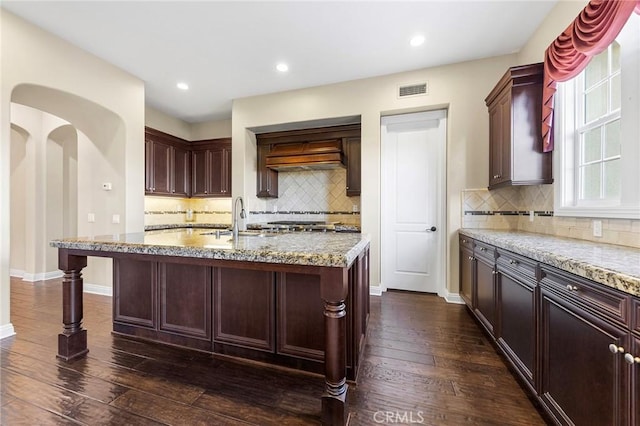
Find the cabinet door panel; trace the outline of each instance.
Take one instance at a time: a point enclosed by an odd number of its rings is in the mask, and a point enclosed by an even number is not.
[[[137,325],[150,328],[156,328],[156,276],[157,264],[153,262],[138,261],[126,259],[114,259],[114,281],[113,312],[114,322],[119,322]]]
[[[176,195],[182,195],[186,197],[190,196],[190,189],[191,173],[190,169],[191,153],[185,149],[174,147],[173,156],[172,181],[172,193]]]
[[[212,150],[211,153],[210,162],[209,195],[216,196],[224,196],[224,184],[223,180],[224,168],[224,160],[225,158],[223,150]]]
[[[207,164],[209,160],[209,152],[205,150],[200,151],[192,151],[192,196],[204,196],[208,195],[209,188],[208,187]]]
[[[320,360],[324,359],[324,308],[320,293],[320,276],[314,275],[287,273],[280,273],[278,277],[278,353],[286,354]]]
[[[610,353],[608,346],[612,344],[626,348],[629,343],[628,332],[622,328],[616,327],[589,314],[543,288],[541,314],[542,380],[541,397],[543,401],[559,422],[564,424],[589,425],[623,425],[628,420],[626,394],[627,376],[622,355]]]
[[[465,247],[461,247],[459,254],[460,258],[460,269],[459,273],[460,277],[460,295],[469,308],[474,308],[473,286],[474,272],[474,260],[472,251]]]
[[[160,330],[169,331],[184,335],[192,336],[210,340],[211,332],[211,269],[203,266],[161,263],[160,268]]]
[[[153,155],[152,153],[153,163],[153,192],[161,194],[171,194],[171,178],[170,174],[171,166],[171,152],[172,146],[154,141],[152,145]]]
[[[215,272],[214,285],[214,340],[219,342],[235,344],[252,348],[274,352],[275,328],[275,289],[273,272],[234,269],[228,268],[217,268]]]
[[[257,145],[257,197],[268,198],[278,198],[278,172],[266,167],[266,157],[270,150],[270,145]]]
[[[640,363],[636,362],[628,367],[631,369],[631,379],[630,388],[631,392],[630,396],[631,408],[633,417],[630,422],[631,425],[636,425],[640,424]],[[632,336],[633,344],[632,344],[630,353],[634,358],[640,358],[640,336]]]
[[[476,313],[483,324],[492,335],[495,333],[494,327],[496,319],[496,304],[494,278],[494,269],[493,265],[487,263],[481,258],[476,257]]]
[[[505,351],[523,377],[528,381],[531,388],[535,389],[534,377],[536,344],[535,309],[535,283],[526,282],[504,271],[499,269],[498,280],[498,299],[500,314],[500,337],[499,344]]]
[[[345,149],[347,164],[346,179],[347,177],[347,185],[346,192],[347,196],[360,196],[361,192],[361,142],[360,138],[346,138],[345,143]]]

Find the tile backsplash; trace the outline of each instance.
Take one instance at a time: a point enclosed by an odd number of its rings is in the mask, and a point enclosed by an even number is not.
[[[346,169],[339,168],[330,170],[282,171],[278,174],[279,197],[275,199],[268,199],[265,203],[265,211],[251,211],[250,222],[262,222],[276,220],[323,220],[339,222],[352,225],[360,225],[360,197],[346,197]]]
[[[346,197],[346,169],[336,169],[334,170],[316,170],[289,172],[280,172],[278,176],[279,198],[265,200],[265,210],[253,210],[249,204],[247,223],[258,223],[279,220],[314,220],[334,222],[360,226],[360,197]],[[178,198],[145,196],[145,226],[190,223],[215,224],[231,224],[232,198]],[[191,220],[187,219],[187,210],[194,212]]]
[[[610,219],[602,219],[602,237],[594,237],[591,227],[593,218],[557,217],[553,215],[553,185],[539,185],[535,186],[507,187],[493,190],[481,189],[471,189],[462,191],[462,224],[463,228],[484,229],[508,229],[532,232],[628,246],[640,248],[640,220]],[[533,220],[530,219],[533,211]]]

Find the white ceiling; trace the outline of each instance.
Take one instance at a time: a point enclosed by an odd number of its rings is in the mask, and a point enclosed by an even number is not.
[[[337,1],[258,1],[127,1],[20,1],[2,0],[2,7],[127,71],[145,82],[147,104],[188,122],[230,118],[232,99],[370,77],[512,53],[521,48],[557,1],[536,0],[528,1]],[[410,47],[409,39],[420,32],[427,40],[421,47]],[[291,70],[285,74],[275,71],[275,65],[281,61],[288,63]],[[190,87],[189,92],[176,89],[177,81],[186,81]]]

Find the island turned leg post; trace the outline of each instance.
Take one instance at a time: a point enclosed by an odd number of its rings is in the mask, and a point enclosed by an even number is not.
[[[57,357],[65,361],[69,361],[83,356],[88,352],[87,345],[87,331],[82,328],[83,310],[83,290],[82,269],[87,266],[87,257],[71,255],[66,249],[59,249],[59,268],[64,272],[63,285],[63,332],[58,335],[58,352]]]
[[[321,420],[323,425],[346,425],[348,418],[348,412],[346,399],[348,386],[346,382],[346,307],[345,302],[348,290],[348,280],[347,269],[332,268],[321,276],[321,292],[324,303],[325,345],[325,388],[322,398],[322,405]]]

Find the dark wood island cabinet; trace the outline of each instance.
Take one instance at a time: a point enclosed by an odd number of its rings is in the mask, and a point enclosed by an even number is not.
[[[471,312],[485,329],[527,391],[537,401],[551,423],[562,425],[610,425],[631,426],[640,423],[640,277],[632,273],[640,258],[640,251],[590,243],[577,243],[573,240],[517,232],[465,230],[460,232],[460,283],[463,299]],[[615,259],[626,256],[631,272],[616,272],[592,265],[581,257],[591,255],[598,262],[608,258]],[[594,279],[588,279],[571,272],[577,271]],[[492,294],[491,283],[496,287]],[[618,263],[624,269],[624,261]]]
[[[300,233],[239,237],[235,240],[220,234],[179,229],[101,237],[57,240],[51,244],[59,249],[59,265],[65,274],[63,282],[63,331],[59,336],[58,358],[70,361],[87,353],[87,331],[82,328],[82,270],[87,264],[87,255],[113,258],[113,331],[118,334],[218,354],[229,355],[324,374],[325,391],[321,398],[321,422],[328,425],[345,425],[348,418],[346,400],[348,380],[356,380],[365,339],[369,314],[369,238],[358,234],[320,233]]]

